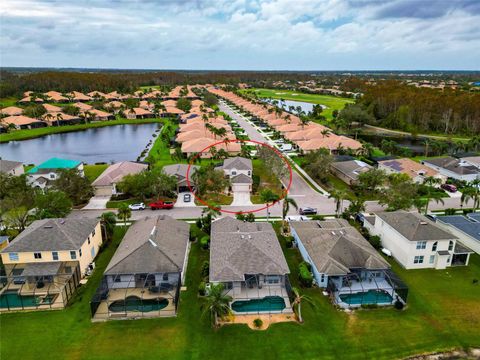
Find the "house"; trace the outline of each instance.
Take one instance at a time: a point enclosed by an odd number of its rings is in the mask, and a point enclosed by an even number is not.
[[[232,178],[238,175],[243,174],[251,178],[253,170],[252,160],[245,158],[236,156],[238,157],[228,158],[224,160],[222,165],[217,168],[224,171],[226,177]]]
[[[41,98],[37,97],[33,98],[32,96],[27,96],[18,101],[18,103],[22,104],[31,103],[35,103],[39,104],[44,102],[45,101]]]
[[[182,143],[181,151],[188,156],[194,155],[198,154],[199,157],[204,158],[210,158],[212,155],[210,148],[215,147],[217,151],[221,149],[225,150],[228,153],[234,155],[240,153],[241,149],[241,144],[234,142],[230,142],[226,143],[216,140],[209,138],[204,137],[188,141]]]
[[[180,290],[183,283],[188,262],[190,226],[185,222],[177,220],[165,215],[153,217],[145,217],[134,222],[127,231],[106,269],[101,283],[91,302],[92,320],[99,321],[118,318],[122,319],[147,317],[174,316],[178,306]]]
[[[0,114],[4,116],[18,116],[23,114],[23,109],[15,106],[10,106],[8,107],[7,107],[0,109]]]
[[[46,127],[48,124],[40,120],[28,117],[23,115],[17,116],[10,116],[0,119],[0,124],[5,127],[13,127],[16,129],[31,129],[35,128]]]
[[[24,169],[23,164],[24,163],[15,161],[5,160],[0,159],[0,172],[3,173],[15,176],[18,176],[24,174]]]
[[[358,177],[360,174],[369,171],[373,167],[362,161],[358,160],[349,160],[347,161],[343,161],[335,162],[331,164],[331,170],[333,174],[349,185],[353,185],[357,183]]]
[[[345,149],[358,150],[362,148],[362,144],[356,140],[340,135],[330,134],[329,136],[325,136],[321,138],[315,138],[310,140],[304,141],[298,141],[296,142],[300,150],[304,152],[308,152],[317,150],[321,148],[326,148],[332,153],[338,153],[340,149]]]
[[[79,161],[66,159],[56,158],[50,158],[50,159],[31,169],[27,171],[27,180],[31,186],[36,187],[43,189],[50,186],[59,176],[59,170],[70,169],[76,169],[82,177],[84,176],[83,163]]]
[[[43,94],[47,97],[48,100],[55,102],[67,102],[69,99],[61,94],[62,93],[54,91],[50,91],[46,93]]]
[[[114,115],[110,113],[96,109],[92,108],[87,111],[92,115],[92,121],[105,121],[114,119]]]
[[[466,215],[437,216],[435,217],[436,223],[459,238],[460,242],[478,254],[480,254],[480,214],[471,213]]]
[[[479,169],[480,169],[480,156],[470,156],[466,157],[463,157],[461,160],[466,163],[471,165]]]
[[[67,94],[69,98],[73,101],[78,102],[83,102],[92,101],[93,99],[93,98],[80,92],[76,91],[72,91],[71,93]]]
[[[440,180],[443,183],[445,183],[447,177],[443,175],[439,172],[425,165],[419,163],[415,161],[408,158],[403,158],[399,159],[391,159],[378,161],[378,169],[384,170],[387,174],[398,173],[402,173],[408,175],[413,181],[417,183],[422,184],[427,177],[433,177]]]
[[[1,303],[0,311],[10,310],[61,309],[65,307],[71,298],[82,277],[94,268],[93,262],[102,243],[102,236],[100,220],[92,218],[81,218],[71,219],[56,218],[35,221],[15,238],[0,253],[5,269],[6,276],[1,278],[3,286],[0,292]]]
[[[118,191],[116,187],[117,183],[121,181],[126,175],[130,175],[137,174],[148,169],[148,165],[140,163],[128,161],[122,161],[109,166],[92,184],[95,190],[95,196],[107,196],[116,195]]]
[[[154,115],[151,111],[138,107],[134,107],[136,108],[132,108],[124,110],[125,117],[128,119],[137,119],[150,118],[154,117]]]
[[[444,269],[451,266],[468,265],[471,250],[462,245],[459,241],[458,237],[450,232],[445,230],[440,226],[419,213],[400,210],[401,211],[375,213],[375,217],[364,220],[364,226],[372,235],[376,235],[380,237],[382,246],[390,251],[393,257],[406,269],[422,269],[426,268],[439,269]]]
[[[304,260],[310,265],[316,284],[320,287],[328,289],[332,299],[336,304],[344,308],[353,307],[358,307],[364,304],[391,305],[398,299],[406,303],[406,285],[395,282],[396,277],[390,270],[390,266],[365,238],[352,226],[344,219],[330,219],[323,221],[290,221],[291,234]]]
[[[77,107],[81,112],[85,112],[90,110],[94,108],[90,105],[84,103],[78,102],[74,103],[73,106]]]
[[[229,217],[213,220],[211,227],[210,257],[209,280],[210,284],[223,284],[226,294],[233,298],[229,305],[234,314],[285,313],[291,313],[292,309],[289,297],[290,287],[288,279],[289,269],[274,230],[270,223],[255,223],[245,222]]]
[[[48,104],[44,104],[42,105],[47,112],[48,113],[57,113],[62,111],[62,108],[54,105]]]
[[[437,171],[442,175],[448,178],[452,178],[457,180],[469,182],[480,178],[480,169],[461,159],[457,159],[452,157],[443,157],[439,158],[435,158],[423,160],[421,163]]]
[[[169,165],[163,167],[162,171],[166,174],[170,176],[175,176],[177,179],[177,193],[186,192],[190,192],[190,188],[191,187],[194,191],[195,185],[192,180],[192,176],[199,168],[199,166],[193,165],[191,166],[188,174],[189,178],[190,186],[188,186],[187,173],[189,166],[188,164],[175,164]]]
[[[41,119],[47,123],[51,126],[71,125],[74,124],[80,123],[82,120],[79,116],[75,116],[71,115],[61,112],[49,112],[41,116]]]

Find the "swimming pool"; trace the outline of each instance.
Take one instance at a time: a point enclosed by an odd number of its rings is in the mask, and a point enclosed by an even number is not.
[[[157,311],[162,309],[168,306],[169,302],[166,298],[148,299],[142,299],[136,296],[128,296],[123,300],[119,300],[112,302],[109,306],[109,310],[112,312],[122,312],[131,311],[146,312]]]
[[[244,300],[238,301],[234,301],[231,306],[233,311],[238,312],[251,312],[274,311],[283,311],[286,307],[285,302],[283,298],[279,296],[268,296],[260,299]]]
[[[30,295],[24,296],[19,295],[17,290],[7,290],[0,295],[0,308],[14,308],[31,307],[35,307],[41,305],[48,305],[54,302],[55,295],[48,295],[44,297]]]
[[[369,290],[366,292],[360,292],[349,294],[340,294],[339,296],[342,302],[352,305],[370,304],[391,303],[393,299],[391,295],[385,291],[379,290]]]

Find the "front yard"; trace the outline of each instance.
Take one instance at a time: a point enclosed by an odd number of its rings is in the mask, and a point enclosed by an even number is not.
[[[301,292],[311,297],[315,305],[302,305],[305,324],[289,323],[274,324],[267,331],[253,331],[244,325],[230,325],[217,330],[210,329],[208,317],[202,317],[201,301],[196,294],[201,277],[200,271],[203,261],[208,259],[208,251],[200,249],[198,242],[193,244],[190,254],[186,285],[187,291],[182,292],[178,316],[174,318],[126,321],[112,321],[104,323],[91,323],[89,302],[98,285],[104,270],[121,238],[123,227],[117,227],[114,240],[98,257],[94,274],[80,290],[69,308],[63,311],[56,311],[2,314],[0,318],[2,331],[1,344],[1,358],[6,358],[37,359],[48,350],[48,359],[159,359],[208,359],[220,357],[230,359],[382,359],[402,358],[414,354],[463,347],[480,346],[480,286],[472,281],[480,278],[480,256],[473,256],[469,267],[444,270],[404,270],[392,262],[393,269],[409,286],[408,308],[402,312],[392,309],[361,310],[350,314],[336,310],[319,289],[306,289]],[[297,265],[301,260],[296,249],[286,249],[282,243],[291,271],[290,279],[293,285],[297,285]]]

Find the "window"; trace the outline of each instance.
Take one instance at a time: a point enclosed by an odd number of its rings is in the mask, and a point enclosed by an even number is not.
[[[438,246],[438,242],[437,241],[433,243],[432,247],[432,251],[436,251]]]
[[[76,251],[70,251],[70,255],[72,260],[75,260],[77,258],[76,253]]]
[[[414,264],[422,264],[424,260],[424,256],[415,256],[414,259]]]
[[[95,235],[95,228],[92,233],[92,237],[96,236]]]
[[[168,273],[164,273],[163,276],[163,278],[161,278],[165,281],[168,281],[168,276],[169,278]]]
[[[91,254],[92,260],[95,256],[95,249],[93,246],[91,249]]]
[[[12,261],[19,261],[19,257],[18,253],[9,253],[9,260]]]
[[[269,284],[278,284],[280,280],[278,276],[274,276],[275,275],[271,276],[266,276],[266,282]]]
[[[91,240],[90,239],[90,235],[88,238],[88,244],[90,244]]]
[[[416,248],[417,250],[426,249],[426,241],[418,241],[416,244]]]
[[[71,274],[72,272],[72,268],[69,266],[65,266],[64,270],[65,272],[65,274]]]
[[[40,252],[34,252],[34,258],[37,259],[41,259],[42,257]]]
[[[52,251],[52,259],[55,260],[59,260],[58,252],[54,251],[53,253]]]
[[[429,259],[429,263],[432,264],[434,263],[435,259],[435,255],[431,255]]]
[[[49,179],[55,179],[55,175],[56,174],[50,173],[49,177],[51,178]]]
[[[114,278],[114,282],[118,283],[121,282],[121,276],[117,276]]]
[[[449,241],[448,251],[449,249],[449,251],[453,250],[454,242],[453,241]]]
[[[322,284],[325,280],[325,274],[321,274],[321,280],[320,280]]]
[[[82,249],[79,249],[78,253],[79,251],[79,257],[83,256],[82,255]]]
[[[234,176],[238,173],[234,170],[232,170],[231,173],[232,176]]]

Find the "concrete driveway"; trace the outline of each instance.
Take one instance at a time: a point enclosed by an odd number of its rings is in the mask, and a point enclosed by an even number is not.
[[[90,199],[90,200],[88,204],[82,209],[87,210],[102,210],[106,209],[107,202],[110,200],[110,196],[95,196]]]
[[[250,199],[250,192],[237,191],[233,193],[233,201],[231,205],[232,206],[248,206],[253,205]]]
[[[189,192],[183,192],[178,194],[177,199],[175,203],[174,207],[195,207],[195,198],[193,193]],[[184,195],[187,195],[185,194],[190,194],[191,197],[190,202],[185,202],[184,199]]]

